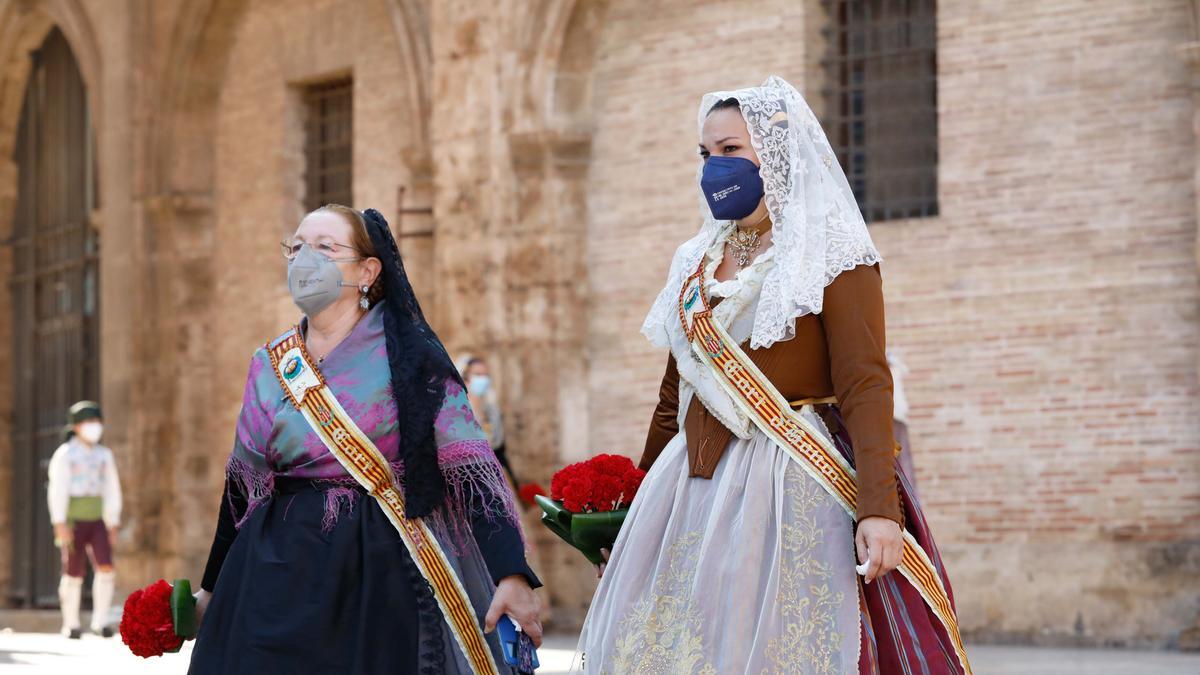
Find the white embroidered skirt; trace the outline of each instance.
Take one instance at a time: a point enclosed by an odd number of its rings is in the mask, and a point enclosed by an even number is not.
[[[689,477],[686,445],[682,432],[667,445],[644,481],[612,553],[612,559],[594,597],[580,641],[576,672],[608,674],[858,673],[860,619],[851,517],[778,446],[758,432],[751,440],[732,439],[711,480]],[[820,420],[808,410],[804,413],[822,430]]]

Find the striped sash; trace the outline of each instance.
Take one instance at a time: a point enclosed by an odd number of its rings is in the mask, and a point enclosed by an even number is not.
[[[857,488],[855,471],[822,433],[796,411],[713,317],[704,294],[703,262],[700,268],[684,282],[678,305],[681,322],[697,359],[710,367],[721,387],[758,428],[781,447],[854,518],[856,514]],[[968,675],[972,673],[960,634],[956,614],[932,561],[911,534],[904,531],[902,562],[897,569],[915,588],[946,629],[964,672]]]
[[[312,362],[296,327],[274,344],[267,347],[275,372],[285,392],[313,429],[345,469],[376,501],[399,533],[412,558],[433,589],[436,600],[458,644],[471,666],[472,672],[481,675],[498,675],[498,670],[465,590],[432,532],[422,520],[405,518],[403,496],[389,464],[370,439],[366,436],[340,404]]]

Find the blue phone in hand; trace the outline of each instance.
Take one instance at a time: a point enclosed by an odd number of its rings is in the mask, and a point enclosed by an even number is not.
[[[525,632],[518,630],[516,625],[507,615],[503,615],[497,622],[497,630],[506,664],[515,667],[521,674],[532,673],[540,666],[532,639]]]

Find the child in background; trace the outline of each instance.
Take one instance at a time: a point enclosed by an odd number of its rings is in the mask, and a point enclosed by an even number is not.
[[[91,630],[104,637],[111,637],[113,632],[107,621],[114,593],[115,577],[112,556],[112,542],[119,526],[122,498],[115,460],[110,449],[100,444],[103,431],[102,414],[97,402],[80,401],[69,408],[67,440],[54,453],[49,464],[48,504],[57,547],[62,551],[63,573],[59,587],[64,633],[73,640],[81,637],[80,603],[85,572],[85,551],[91,559],[94,571],[92,590],[93,606]]]

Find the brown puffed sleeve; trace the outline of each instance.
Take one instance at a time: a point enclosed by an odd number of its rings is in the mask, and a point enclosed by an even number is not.
[[[903,524],[903,517],[897,490],[894,456],[893,415],[893,383],[885,352],[885,324],[881,273],[877,266],[860,266],[842,273],[825,289],[822,316],[828,347],[833,386],[847,430],[852,440],[858,479],[858,519],[874,516],[882,516]]]
[[[644,451],[638,465],[643,470],[648,470],[667,444],[679,431],[677,418],[678,408],[678,389],[679,377],[675,359],[669,354],[665,373],[660,388],[659,401],[654,412],[648,433]]]

